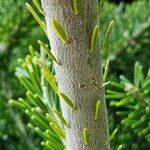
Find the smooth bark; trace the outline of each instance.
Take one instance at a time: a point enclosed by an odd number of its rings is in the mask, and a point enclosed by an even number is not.
[[[60,61],[62,65],[60,66],[56,64],[55,67],[59,90],[67,96],[76,106],[77,110],[72,109],[61,99],[62,112],[63,116],[69,123],[69,128],[65,128],[66,138],[65,146],[67,150],[109,150],[108,137],[108,128],[106,107],[104,90],[101,86],[103,82],[102,79],[102,67],[100,49],[99,42],[96,43],[95,52],[89,53],[91,38],[94,27],[99,24],[98,20],[98,16],[96,12],[98,5],[96,0],[81,0],[81,13],[75,16],[71,0],[42,0],[42,6],[45,12],[46,18],[46,22],[51,49],[56,58]],[[66,46],[58,37],[51,24],[51,19],[57,20],[64,29],[66,33],[69,37],[71,44]],[[84,128],[88,128],[90,133],[90,142],[87,146],[84,142],[83,137],[83,132]],[[96,105],[97,101],[101,101],[101,110],[99,118],[94,121]]]

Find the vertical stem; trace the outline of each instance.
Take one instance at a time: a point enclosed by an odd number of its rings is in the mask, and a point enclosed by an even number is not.
[[[46,21],[49,39],[51,46],[52,51],[56,58],[60,61],[62,65],[60,66],[56,64],[55,67],[56,73],[56,77],[58,82],[59,90],[69,98],[76,106],[77,110],[72,109],[65,103],[61,101],[62,112],[63,116],[69,124],[69,128],[65,127],[66,141],[66,146],[67,150],[109,150],[109,144],[106,144],[108,139],[108,128],[106,106],[104,97],[105,93],[104,88],[100,88],[103,81],[102,70],[101,55],[100,53],[99,38],[96,43],[95,50],[91,53],[89,53],[90,46],[92,34],[95,26],[99,24],[98,19],[96,12],[98,5],[96,0],[81,0],[81,9],[79,14],[74,14],[73,4],[71,0],[42,0],[42,6],[44,10],[46,17]],[[51,23],[52,18],[58,21],[69,38],[70,44],[66,46],[62,41],[60,37],[58,37]],[[101,102],[101,111],[98,119],[94,120],[97,100]],[[83,140],[83,132],[86,127],[89,131],[89,144],[85,144]]]

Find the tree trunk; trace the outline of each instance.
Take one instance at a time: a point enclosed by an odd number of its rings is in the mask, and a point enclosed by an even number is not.
[[[45,12],[48,35],[52,51],[56,58],[61,62],[60,66],[56,64],[55,67],[59,90],[69,98],[74,104],[78,108],[75,110],[71,109],[65,102],[61,101],[62,113],[64,117],[69,124],[69,128],[65,128],[66,140],[65,146],[67,150],[109,150],[108,135],[108,131],[107,114],[106,109],[104,87],[102,87],[102,67],[100,49],[99,42],[98,38],[95,49],[92,53],[89,53],[89,49],[91,41],[92,33],[95,26],[99,24],[98,17],[96,12],[98,5],[96,0],[81,0],[81,12],[77,15],[74,14],[73,4],[71,0],[42,0],[42,6]],[[57,35],[51,23],[52,18],[53,19],[57,20],[63,28],[68,36],[70,40],[70,45],[65,45]],[[101,102],[100,114],[97,120],[94,120],[97,100]],[[89,131],[89,143],[85,143],[83,139],[83,132],[86,127]]]

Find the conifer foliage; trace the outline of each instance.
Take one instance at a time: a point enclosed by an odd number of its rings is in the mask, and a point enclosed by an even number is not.
[[[23,59],[18,59],[18,66],[15,73],[20,82],[24,87],[26,91],[26,96],[22,98],[14,99],[9,100],[9,104],[19,109],[27,115],[29,119],[28,127],[40,137],[42,146],[48,150],[63,150],[66,148],[65,141],[66,137],[65,128],[69,128],[68,120],[63,117],[60,103],[60,99],[75,112],[77,108],[71,100],[63,93],[59,91],[55,74],[54,63],[61,67],[61,61],[56,58],[51,51],[50,47],[42,41],[38,40],[40,52],[36,51],[33,46],[29,45],[29,54]],[[120,150],[123,149],[127,150],[129,149],[138,150],[139,147],[144,150],[148,148],[150,141],[150,73],[149,69],[146,74],[143,70],[143,66],[139,62],[135,62],[132,79],[125,78],[125,75],[120,75],[119,81],[108,81],[110,63],[114,61],[108,59],[104,68],[104,73],[103,82],[101,86],[103,88],[108,85],[106,92],[106,99],[109,113],[110,113],[109,121],[110,127],[110,135],[108,140],[103,143],[106,144],[110,144],[112,149]],[[38,0],[33,0],[34,7],[27,3],[26,6],[44,32],[46,37],[48,36],[47,28],[45,23],[40,15],[45,16],[45,14]],[[57,37],[67,46],[71,43],[70,39],[61,23],[54,19],[50,21]],[[113,21],[110,21],[102,42],[102,51],[106,59],[108,54],[107,49],[108,49],[111,32],[113,28]],[[96,25],[91,35],[89,53],[90,55],[94,52],[99,33],[100,26]],[[82,136],[83,138],[83,142],[86,146],[90,144],[90,131],[88,127],[84,127]],[[101,101],[97,101],[95,108],[94,121],[97,121],[101,111]],[[73,0],[74,15],[80,14],[81,8],[80,1],[76,0]],[[101,13],[105,0],[99,2],[99,7],[96,13]]]

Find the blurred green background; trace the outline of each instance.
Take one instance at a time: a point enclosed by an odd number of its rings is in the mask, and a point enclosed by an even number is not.
[[[27,2],[31,3],[31,0],[0,0],[0,149],[5,150],[19,150],[42,149],[39,143],[40,140],[38,136],[33,134],[26,126],[28,120],[25,115],[21,113],[21,112],[11,108],[8,104],[8,100],[12,98],[25,97],[25,91],[14,74],[17,63],[17,58],[24,58],[28,53],[28,47],[31,43],[38,52],[39,50],[37,40],[40,39],[47,42],[47,40],[43,32],[39,26],[31,15],[26,8],[24,3]],[[111,61],[110,79],[118,82],[118,78],[122,73],[127,77],[132,80],[134,64],[138,60],[143,66],[145,74],[150,66],[150,60],[149,62],[150,54],[150,4],[149,0],[123,0],[125,1],[117,0],[111,0],[106,3],[100,16],[101,36],[101,42],[103,41],[107,26],[111,20],[114,20],[114,25],[110,37],[110,41],[108,45],[108,55],[103,55],[104,61],[109,57]],[[147,149],[148,147],[146,143],[143,149]]]

